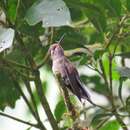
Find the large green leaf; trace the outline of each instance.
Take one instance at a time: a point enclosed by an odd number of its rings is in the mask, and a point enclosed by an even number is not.
[[[9,106],[13,108],[15,107],[15,103],[16,101],[20,96],[19,92],[17,91],[11,79],[10,78],[11,74],[10,76],[6,71],[1,68],[0,69],[0,109],[3,110],[5,110],[3,109],[7,106]]]
[[[9,17],[11,22],[14,23],[16,19],[17,11],[18,1],[20,0],[8,0],[7,3],[7,7],[8,17]]]
[[[115,80],[119,80],[119,76],[120,77],[116,70],[117,66],[117,64],[114,59],[112,62],[112,79]],[[105,70],[106,75],[109,76],[109,68],[110,70],[109,65],[109,57],[106,55],[104,55],[103,58],[103,63]]]
[[[110,121],[107,123],[101,128],[99,129],[102,130],[119,130],[120,126],[118,122],[115,120],[111,121]]]

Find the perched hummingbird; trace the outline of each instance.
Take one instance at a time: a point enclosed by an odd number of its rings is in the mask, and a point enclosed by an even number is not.
[[[62,77],[63,82],[68,89],[74,94],[77,96],[80,101],[81,101],[82,98],[87,100],[90,101],[90,97],[88,93],[83,86],[83,85],[80,80],[80,78],[78,72],[75,67],[67,58],[68,57],[65,57],[63,48],[62,48],[60,44],[56,43],[52,45],[51,45],[49,49],[50,55],[51,53],[52,65],[52,70],[55,75],[60,75],[61,79]]]

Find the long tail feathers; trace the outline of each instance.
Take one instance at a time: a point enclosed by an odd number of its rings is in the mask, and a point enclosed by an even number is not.
[[[90,96],[86,89],[85,89],[83,85],[78,77],[76,77],[77,80],[79,85],[80,91],[79,90],[79,95],[77,95],[80,101],[81,101],[82,97],[84,99],[86,99],[91,102]]]

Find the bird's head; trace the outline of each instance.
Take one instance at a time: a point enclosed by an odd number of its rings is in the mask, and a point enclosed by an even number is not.
[[[59,45],[61,44],[55,43],[51,45],[49,49],[49,53],[50,53],[52,59],[62,57],[60,56],[64,56],[64,51],[62,47]]]

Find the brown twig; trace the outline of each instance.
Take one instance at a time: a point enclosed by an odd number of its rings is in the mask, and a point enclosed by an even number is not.
[[[62,91],[63,93],[63,95],[66,106],[68,110],[71,115],[71,117],[73,120],[74,121],[75,121],[77,117],[77,113],[74,106],[71,102],[70,99],[67,88],[66,87],[63,83],[62,84],[61,77],[58,75],[56,75],[56,79],[60,90],[62,89],[61,93]]]

